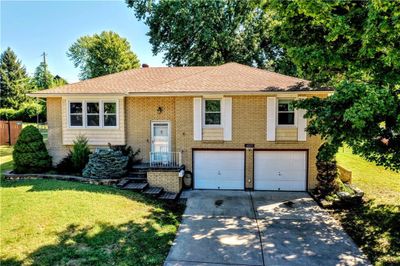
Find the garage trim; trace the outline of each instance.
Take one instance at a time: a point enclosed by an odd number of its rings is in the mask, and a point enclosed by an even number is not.
[[[302,151],[306,152],[306,191],[308,191],[309,183],[309,149],[263,149],[259,148],[261,149],[255,149],[253,150],[254,154],[256,151]],[[253,157],[253,171],[254,173],[255,165],[255,154]],[[255,177],[253,173],[253,185],[252,190],[254,190],[255,181]]]
[[[194,155],[195,151],[242,151],[244,154],[244,170],[243,177],[244,175],[243,182],[243,187],[245,191],[246,189],[246,159],[247,161],[246,155],[246,151],[245,149],[235,148],[230,149],[228,148],[192,148],[192,175],[193,177],[192,184],[191,188],[194,189],[195,187],[195,174]],[[254,160],[253,162],[253,169],[254,167]],[[196,189],[199,190],[203,190],[201,189]]]

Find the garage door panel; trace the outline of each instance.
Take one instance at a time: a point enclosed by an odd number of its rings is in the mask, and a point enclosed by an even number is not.
[[[257,190],[278,190],[301,191],[306,190],[306,160],[307,156],[305,151],[255,151],[254,162],[254,188]]]
[[[194,166],[195,188],[200,189],[244,189],[244,152],[240,151],[194,151]]]

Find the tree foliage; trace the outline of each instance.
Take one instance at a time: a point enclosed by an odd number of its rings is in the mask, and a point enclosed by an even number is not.
[[[13,154],[13,158],[15,167],[14,172],[19,173],[38,173],[43,172],[47,170],[51,167],[51,158],[49,155],[45,145],[43,141],[43,137],[37,128],[33,126],[27,126],[22,130],[14,147]]]
[[[89,178],[102,179],[111,178],[111,179],[123,177],[127,172],[128,160],[128,156],[125,155],[120,151],[113,150],[101,150],[90,155],[89,161],[83,171],[83,177]]]
[[[326,99],[312,98],[299,103],[298,107],[307,109],[306,117],[310,118],[308,130],[311,135],[319,134],[328,142],[327,149],[335,150],[344,143],[350,145],[354,152],[380,165],[396,170],[400,170],[400,21],[400,6],[397,1],[366,1],[336,0],[330,1],[318,0],[314,1],[294,0],[268,0],[264,7],[272,21],[273,41],[285,50],[289,59],[294,63],[300,76],[312,80],[315,86],[333,86],[336,92]]]
[[[53,75],[49,70],[48,64],[45,62],[41,62],[37,68],[36,69],[33,77],[33,81],[36,89],[40,90],[47,89],[68,84],[68,82],[64,79],[58,75],[54,76]]]
[[[210,1],[206,0],[190,0],[174,1],[162,0],[158,1],[146,0],[127,0],[127,5],[133,9],[137,18],[142,19],[149,28],[148,33],[154,54],[164,53],[164,60],[169,66],[217,65],[232,61],[244,64],[257,66],[263,68],[274,68],[281,72],[293,72],[293,64],[284,63],[283,50],[275,46],[271,42],[269,26],[269,19],[264,10],[260,8],[258,1],[252,0],[241,0],[237,1],[225,0]]]
[[[67,53],[68,57],[72,60],[75,66],[80,68],[80,75],[81,79],[87,79],[118,72],[134,68],[138,68],[140,66],[139,61],[135,53],[132,52],[130,45],[126,39],[119,36],[118,34],[111,31],[104,31],[100,34],[95,34],[91,36],[84,36],[79,38],[69,49]]]
[[[8,47],[0,56],[0,108],[10,108],[16,110],[19,108],[22,103],[27,101],[27,97],[25,93],[29,92],[31,88],[30,85],[28,76],[25,68],[12,49]]]

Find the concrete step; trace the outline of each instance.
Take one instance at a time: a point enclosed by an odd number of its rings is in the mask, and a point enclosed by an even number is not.
[[[177,193],[169,192],[164,192],[166,191],[162,192],[158,198],[158,199],[165,200],[176,200],[178,198],[178,194]]]
[[[163,188],[159,187],[150,187],[146,188],[143,192],[145,194],[153,196],[158,196],[163,192]]]
[[[126,190],[141,191],[145,190],[148,186],[148,185],[149,184],[144,182],[140,183],[131,182],[127,184],[122,188]]]
[[[121,188],[128,184],[128,183],[132,181],[128,178],[123,178],[117,183],[117,187],[120,187]]]

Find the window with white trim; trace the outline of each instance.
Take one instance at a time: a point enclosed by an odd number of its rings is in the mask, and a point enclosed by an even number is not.
[[[74,100],[68,102],[69,118],[69,127],[92,128],[112,128],[118,126],[118,105],[116,101],[108,100],[102,101],[104,100],[94,101],[90,100],[86,101],[78,101]]]
[[[204,102],[205,107],[204,112],[204,125],[207,126],[217,126],[221,125],[221,100],[219,99],[206,99]]]
[[[100,106],[99,102],[87,102],[86,105],[86,123],[87,127],[99,127],[100,125]]]
[[[293,100],[278,100],[278,125],[295,125],[295,111],[293,105]]]
[[[69,105],[69,112],[70,112],[69,116],[70,126],[73,127],[82,127],[83,125],[83,103],[81,102],[70,102]]]
[[[107,127],[115,127],[117,123],[117,107],[116,102],[105,102],[103,103],[104,117],[104,126]]]

